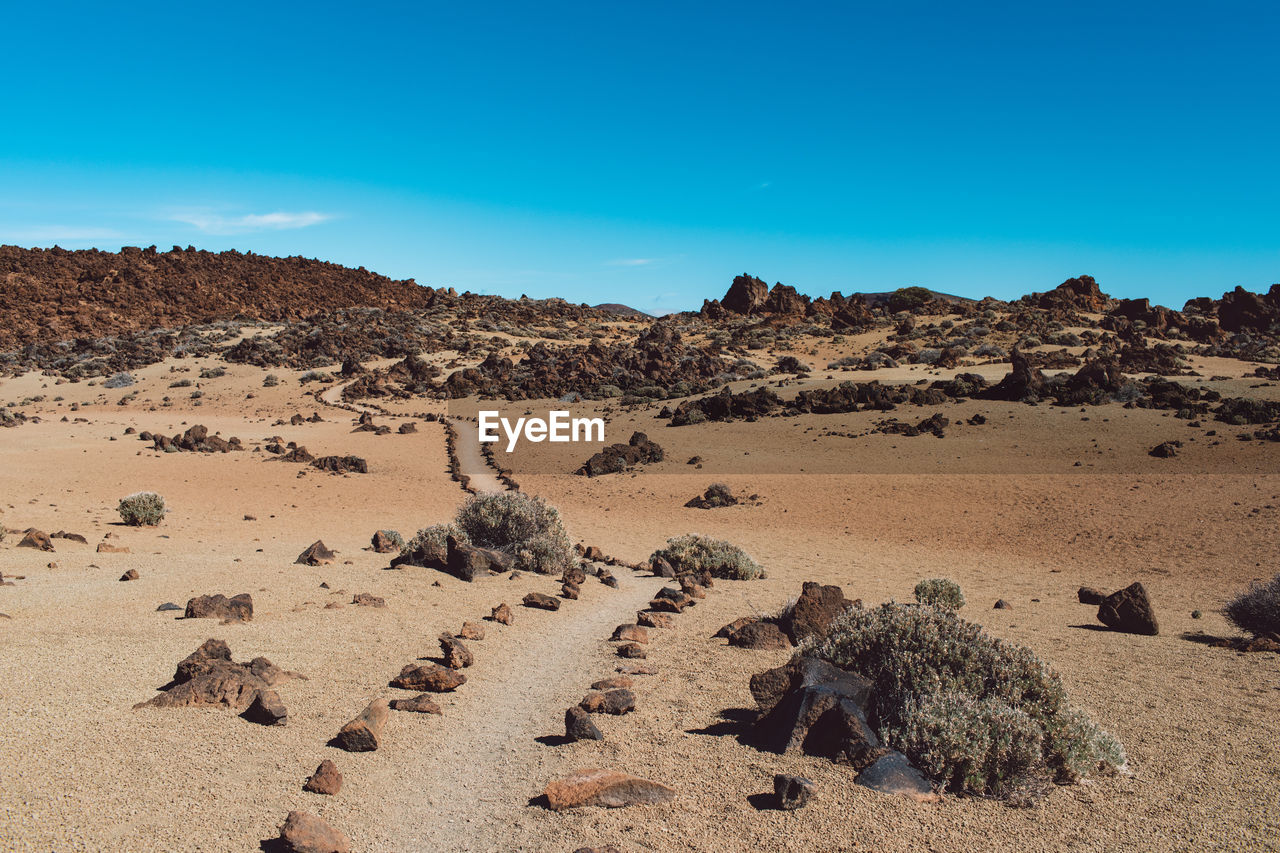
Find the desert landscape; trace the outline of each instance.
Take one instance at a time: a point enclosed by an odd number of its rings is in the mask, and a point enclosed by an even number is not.
[[[745,273],[707,282],[703,308],[653,317],[627,307],[461,293],[318,261],[180,248],[72,251],[1,247],[0,265],[0,849],[28,851],[539,851],[1276,850],[1280,836],[1280,564],[1280,288],[1207,294],[1176,309],[1111,295],[1088,275],[1034,284],[1020,300],[966,299],[919,288],[815,298]],[[604,442],[479,442],[476,418],[489,409],[514,419],[562,410],[604,421]]]

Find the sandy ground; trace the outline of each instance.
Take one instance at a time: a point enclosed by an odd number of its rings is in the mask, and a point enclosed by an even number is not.
[[[1231,633],[1217,609],[1249,580],[1275,574],[1280,513],[1280,444],[1236,441],[1238,429],[1112,406],[1085,411],[976,402],[945,407],[953,422],[982,411],[988,424],[952,428],[946,438],[861,435],[879,416],[865,413],[667,428],[652,410],[605,408],[610,443],[642,429],[666,448],[667,459],[638,472],[589,480],[569,475],[595,448],[526,443],[509,463],[523,488],[557,504],[575,538],[627,559],[642,560],[668,537],[696,530],[740,543],[770,570],[767,581],[721,583],[649,646],[657,676],[637,678],[637,712],[599,721],[605,741],[559,745],[564,710],[618,663],[607,638],[660,584],[623,569],[617,591],[591,581],[555,614],[518,607],[512,627],[488,622],[466,685],[441,700],[443,716],[393,714],[378,752],[348,755],[325,743],[387,685],[403,664],[437,654],[436,636],[530,591],[556,592],[552,578],[500,576],[469,585],[428,569],[388,570],[387,557],[364,550],[376,528],[412,530],[448,519],[466,495],[448,477],[442,426],[423,422],[412,436],[351,433],[356,413],[323,405],[287,370],[276,388],[261,388],[266,371],[232,364],[227,376],[172,390],[171,381],[196,377],[202,362],[181,361],[140,370],[136,395],[31,375],[0,383],[0,403],[45,395],[20,409],[45,420],[0,432],[0,502],[6,527],[81,532],[89,546],[58,539],[54,555],[0,543],[0,572],[26,577],[0,590],[0,800],[0,850],[257,850],[294,807],[317,812],[348,835],[357,851],[555,851],[611,842],[623,850],[1280,850],[1280,655],[1240,655],[1183,639],[1184,632]],[[787,655],[729,648],[710,634],[736,616],[777,611],[806,579],[837,584],[868,603],[908,598],[916,580],[939,575],[958,580],[970,602],[962,614],[1037,651],[1060,671],[1074,699],[1125,743],[1133,774],[1060,789],[1028,811],[972,798],[921,806],[856,787],[845,769],[808,756],[763,754],[738,741],[735,710],[751,706],[746,678]],[[259,728],[222,709],[132,709],[168,680],[176,663],[209,636],[227,640],[237,661],[260,655],[307,677],[281,685],[288,726]],[[621,769],[673,785],[680,794],[670,806],[549,813],[533,801],[549,780],[591,765]],[[1162,622],[1158,638],[1095,631],[1094,609],[1074,603],[1078,585],[1116,588],[1136,579],[1147,585]],[[124,428],[178,433],[194,422],[242,439],[251,450],[227,455],[157,454]],[[255,619],[241,626],[175,618],[155,607],[212,592],[253,594]],[[314,454],[353,453],[369,459],[369,475],[330,476],[252,451],[274,435],[306,445]],[[775,772],[800,772],[818,784],[816,801],[797,814],[755,808]],[[173,512],[156,530],[118,525],[117,498],[143,488],[165,494]],[[702,512],[682,505],[714,480],[762,497],[759,505]],[[327,756],[346,776],[343,791],[331,799],[301,792],[302,781]],[[317,538],[339,552],[337,564],[314,569],[292,563]],[[1187,444],[1177,459],[1150,459],[1148,447],[1177,436]],[[1226,393],[1275,394],[1237,377],[1213,383]],[[817,372],[809,384],[893,376]],[[350,605],[356,591],[386,597],[385,610]],[[326,421],[293,427],[275,421],[316,410]],[[107,533],[130,554],[94,553]],[[404,415],[441,406],[415,401],[388,409]],[[1201,372],[1241,377],[1238,361]],[[919,420],[934,410],[898,409],[894,417]],[[913,380],[937,374],[903,368]],[[1002,596],[1013,610],[989,609]],[[129,567],[140,580],[116,580]]]

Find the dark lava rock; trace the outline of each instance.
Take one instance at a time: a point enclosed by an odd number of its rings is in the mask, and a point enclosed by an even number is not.
[[[866,709],[873,687],[869,680],[814,658],[797,656],[784,666],[753,675],[750,682],[751,691],[762,711],[754,727],[755,737],[764,748],[781,753],[798,750],[852,766],[857,771],[876,761],[883,751],[877,737],[866,723]]]
[[[1109,596],[1099,605],[1098,619],[1113,630],[1128,633],[1153,636],[1158,634],[1158,625],[1156,617],[1145,590],[1139,581]]]
[[[253,605],[251,594],[243,593],[229,598],[221,594],[196,596],[188,601],[184,613],[184,618],[218,618],[231,622],[252,621]]]
[[[566,737],[573,741],[588,740],[603,740],[603,734],[591,719],[589,712],[580,706],[572,706],[565,712],[565,721]]]
[[[775,774],[774,779],[774,789],[778,807],[783,810],[796,810],[806,805],[811,798],[815,790],[814,783],[807,778],[784,774]]]
[[[1077,593],[1079,603],[1089,605],[1100,605],[1106,597],[1105,593],[1095,588],[1081,586]]]

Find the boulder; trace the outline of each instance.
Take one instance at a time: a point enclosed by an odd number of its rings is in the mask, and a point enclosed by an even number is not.
[[[866,712],[872,689],[871,681],[814,658],[798,656],[783,666],[751,676],[750,689],[762,712],[754,726],[755,737],[763,748],[780,753],[799,751],[849,765],[859,771],[880,757],[883,751],[877,737],[866,722]]]
[[[544,791],[549,808],[556,811],[587,806],[598,806],[614,808],[645,804],[661,804],[671,801],[675,795],[674,789],[662,784],[616,771],[601,769],[585,769],[577,772],[571,776],[549,783]]]
[[[665,629],[670,628],[674,625],[674,621],[670,615],[666,614],[647,611],[637,611],[637,624],[651,628]]]
[[[647,653],[641,645],[633,642],[629,642],[622,645],[617,648],[617,655],[621,657],[635,659],[642,659],[647,657]]]
[[[358,593],[353,596],[352,603],[353,605],[381,608],[386,608],[386,603],[384,598],[367,593]]]
[[[1100,605],[1106,599],[1106,594],[1095,588],[1081,586],[1077,593],[1079,603],[1089,605]]]
[[[338,474],[353,473],[368,474],[368,463],[362,458],[354,456],[338,456],[334,455],[318,458],[311,461],[311,465],[320,470]]]
[[[461,639],[480,641],[484,640],[485,634],[484,627],[480,624],[472,621],[465,621],[457,636]]]
[[[494,550],[482,548],[459,542],[450,535],[447,539],[447,551],[445,570],[450,574],[462,580],[470,582],[479,577],[483,577],[509,570],[512,566],[513,562],[510,556]]]
[[[216,618],[231,622],[246,622],[252,620],[253,610],[252,596],[248,593],[242,593],[229,598],[221,594],[196,596],[188,601],[184,613],[184,618]]]
[[[1099,620],[1113,630],[1126,633],[1154,636],[1159,631],[1156,617],[1145,590],[1140,582],[1135,582],[1128,587],[1112,594],[1101,602],[1097,615]]]
[[[376,699],[371,703],[356,717],[343,726],[334,739],[334,746],[350,752],[375,751],[379,746],[381,732],[389,715],[389,702],[384,699]]]
[[[17,547],[30,548],[48,552],[54,552],[54,547],[51,538],[47,533],[33,528],[25,530],[25,535],[19,542]]]
[[[124,573],[118,580],[123,582],[137,580],[140,576],[137,570],[131,568]]]
[[[284,853],[350,853],[350,846],[346,837],[322,819],[309,813],[295,810],[289,813],[285,822],[280,829],[279,843]]]
[[[744,625],[729,635],[728,639],[729,645],[741,648],[760,650],[769,649],[785,649],[790,647],[791,643],[787,636],[774,622],[761,620],[754,620]]]
[[[446,667],[456,670],[472,666],[474,662],[474,656],[464,643],[447,632],[440,634],[439,642]]]
[[[904,796],[917,802],[935,802],[940,800],[941,796],[935,792],[927,778],[909,762],[905,755],[896,751],[889,751],[862,770],[857,779],[857,784],[882,793]]]
[[[617,689],[628,689],[632,687],[634,683],[633,679],[624,675],[619,675],[599,680],[595,682],[591,685],[591,689],[602,691]]]
[[[815,582],[804,582],[801,594],[790,608],[779,619],[779,626],[795,645],[812,636],[821,636],[825,634],[834,620],[855,603],[845,597],[841,588],[833,585],[821,585]]]
[[[720,306],[727,311],[743,315],[750,315],[763,306],[769,297],[769,289],[766,283],[762,280],[753,276],[744,274],[735,277],[724,297],[720,301]]]
[[[287,710],[276,691],[269,689],[262,689],[257,692],[249,706],[242,715],[247,720],[262,725],[285,725],[288,717]]]
[[[342,774],[338,771],[336,766],[330,759],[325,759],[303,785],[303,790],[308,792],[326,795],[335,795],[339,793],[343,780]]]
[[[572,706],[565,712],[565,721],[566,737],[572,741],[589,740],[603,740],[603,734],[591,719],[589,712],[580,706]]]
[[[398,553],[400,549],[389,534],[389,531],[377,530],[371,539],[371,547],[377,553]]]
[[[419,691],[427,691],[439,693],[452,691],[466,682],[466,676],[455,670],[431,663],[421,665],[409,664],[403,667],[399,675],[389,685],[401,689]]]
[[[161,694],[133,707],[188,707],[210,705],[224,705],[242,714],[254,701],[259,692],[296,675],[281,670],[263,656],[246,663],[233,662],[229,648],[225,641],[210,639],[177,665],[172,681]]]
[[[560,605],[560,600],[551,596],[535,592],[530,592],[523,597],[522,603],[525,607],[555,611],[559,609]]]
[[[96,553],[121,553],[126,554],[130,553],[130,549],[125,546],[119,546],[105,541],[99,543],[96,548]]]
[[[300,554],[294,563],[311,566],[318,566],[332,564],[336,558],[336,554],[325,546],[321,540],[317,540]]]

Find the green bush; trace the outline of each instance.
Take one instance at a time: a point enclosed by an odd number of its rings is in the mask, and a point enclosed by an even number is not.
[[[667,546],[651,554],[650,561],[662,557],[680,574],[700,573],[705,570],[710,572],[713,577],[737,580],[751,580],[765,577],[764,570],[742,549],[730,543],[695,534],[689,534],[667,540]]]
[[[541,498],[516,491],[475,495],[460,508],[456,517],[456,524],[475,545],[515,555],[517,568],[544,573],[555,573],[577,564],[577,558],[558,511]]]
[[[1258,637],[1268,636],[1280,638],[1280,573],[1265,583],[1256,583],[1228,603],[1223,612],[1227,619],[1240,630]]]
[[[914,596],[919,603],[951,610],[958,610],[966,604],[965,599],[959,585],[948,579],[937,578],[920,581],[914,589]]]
[[[124,523],[134,526],[156,526],[162,521],[166,513],[165,501],[160,495],[150,492],[139,492],[121,499],[118,506],[118,511]]]
[[[434,525],[421,529],[406,543],[401,548],[401,555],[415,554],[423,562],[444,562],[447,557],[447,537],[452,536],[459,542],[466,544],[470,542],[468,535],[452,523]]]
[[[279,377],[274,374],[267,374],[263,381],[263,387],[274,387],[279,385]]]
[[[812,653],[844,669],[860,673],[874,683],[868,719],[887,744],[904,752],[936,782],[974,793],[997,794],[1034,765],[1041,765],[1061,782],[1072,781],[1097,770],[1122,766],[1126,758],[1119,743],[1069,704],[1060,678],[1030,650],[986,635],[980,627],[940,608],[890,603],[874,609],[846,611]],[[1040,733],[1038,759],[1026,725],[1021,714],[1031,721]]]

